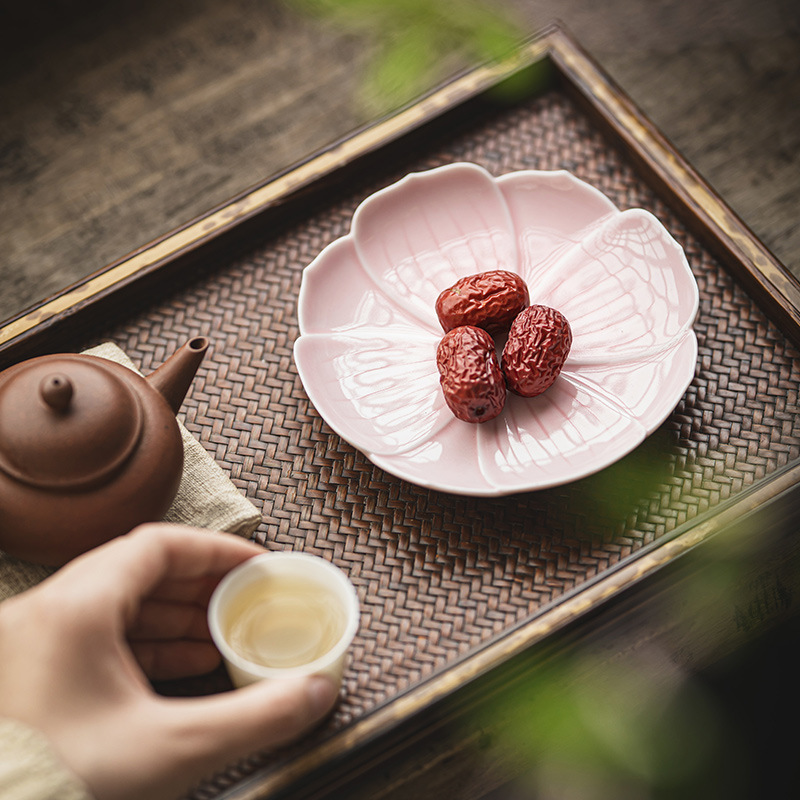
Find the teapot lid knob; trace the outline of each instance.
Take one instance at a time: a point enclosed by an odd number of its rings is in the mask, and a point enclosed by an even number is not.
[[[73,396],[74,390],[73,384],[67,376],[59,373],[47,376],[43,379],[40,385],[40,394],[45,403],[53,410],[57,412],[63,412],[68,409]]]

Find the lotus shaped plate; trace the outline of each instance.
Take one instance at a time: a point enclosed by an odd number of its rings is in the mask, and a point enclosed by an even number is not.
[[[458,163],[410,175],[370,196],[356,209],[349,234],[329,244],[304,271],[298,304],[300,334],[293,349],[297,369],[310,400],[331,428],[383,470],[423,487],[460,494],[494,496],[550,487],[588,476],[628,454],[668,417],[693,379],[698,345],[692,327],[698,308],[698,288],[683,250],[654,215],[642,209],[620,210],[599,191],[565,171],[518,171],[495,178],[476,164]],[[465,276],[494,268],[520,273],[529,287],[531,302],[558,308],[571,323],[574,344],[558,380],[536,399],[509,395],[504,411],[493,420],[476,425],[457,420],[445,404],[434,357],[442,334],[434,304],[440,292]]]

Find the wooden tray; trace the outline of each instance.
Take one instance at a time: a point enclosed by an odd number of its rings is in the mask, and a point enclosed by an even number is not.
[[[350,573],[363,601],[363,619],[339,708],[322,729],[280,754],[256,754],[196,790],[198,797],[326,797],[349,776],[408,748],[468,691],[587,615],[592,614],[743,518],[793,493],[800,477],[800,357],[800,286],[562,29],[554,28],[532,42],[516,62],[470,72],[399,113],[333,146],[62,292],[0,328],[0,367],[45,351],[80,349],[105,339],[115,340],[147,373],[185,339],[203,333],[214,345],[185,403],[185,424],[264,513],[256,538],[271,549],[301,549],[328,557]],[[296,301],[301,272],[325,244],[346,233],[355,207],[370,193],[410,172],[462,159],[477,162],[497,175],[520,168],[566,169],[596,186],[621,208],[644,207],[658,216],[684,248],[701,290],[697,376],[669,420],[630,456],[595,476],[557,489],[493,499],[463,498],[418,488],[382,472],[332,432],[309,404],[290,353],[297,332]],[[227,688],[221,671],[204,680],[159,687],[167,693],[187,694]]]

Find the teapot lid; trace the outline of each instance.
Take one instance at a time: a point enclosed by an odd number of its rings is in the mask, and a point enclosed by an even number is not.
[[[109,478],[132,454],[140,439],[143,423],[143,412],[140,399],[132,387],[108,368],[102,359],[73,355],[37,357],[0,373],[0,468],[13,478],[30,485],[53,490],[87,488]]]

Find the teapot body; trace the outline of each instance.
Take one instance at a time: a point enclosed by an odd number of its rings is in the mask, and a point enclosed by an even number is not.
[[[177,494],[183,471],[183,441],[175,413],[176,398],[162,393],[150,380],[115,362],[89,355],[61,354],[30,359],[0,373],[0,549],[12,556],[48,566],[60,566],[76,556],[145,522],[162,519]],[[190,342],[195,371],[208,343],[198,339]],[[170,374],[167,360],[159,380]]]

